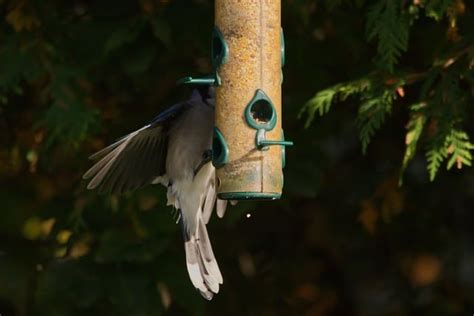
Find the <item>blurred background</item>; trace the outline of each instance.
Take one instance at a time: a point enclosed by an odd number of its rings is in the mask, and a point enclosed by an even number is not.
[[[142,125],[167,106],[187,97],[191,90],[174,84],[179,77],[210,74],[210,37],[213,25],[213,1],[204,0],[75,0],[71,1],[0,0],[0,263],[0,312],[1,316],[138,315],[312,315],[396,316],[411,315],[472,315],[474,308],[474,173],[470,167],[448,171],[443,163],[432,182],[423,150],[429,142],[421,139],[407,166],[402,168],[406,147],[412,138],[406,137],[411,105],[418,102],[426,81],[424,76],[447,53],[461,58],[441,66],[455,78],[456,94],[445,94],[443,88],[428,85],[434,95],[439,90],[444,110],[460,113],[465,131],[472,133],[473,93],[470,47],[474,33],[472,1],[426,0],[375,1],[363,0],[283,0],[282,22],[285,32],[287,53],[283,91],[285,135],[297,145],[287,149],[284,196],[276,202],[243,202],[228,209],[225,219],[212,218],[208,230],[225,280],[220,292],[211,302],[204,301],[194,289],[187,276],[181,232],[165,202],[165,189],[156,185],[122,196],[100,196],[86,190],[81,176],[90,166],[87,156]],[[364,155],[359,137],[358,104],[367,97],[340,97],[326,116],[315,118],[306,129],[305,124],[315,102],[306,104],[319,90],[375,74],[392,89],[391,77],[404,81],[395,87],[397,93],[384,124],[380,125]],[[393,60],[383,58],[384,37],[396,40]],[[457,168],[470,163],[466,154],[455,161]],[[439,124],[431,118],[427,140]],[[406,28],[396,31],[407,13]],[[405,169],[403,186],[399,184],[401,170]],[[459,104],[465,106],[461,112],[454,106]]]

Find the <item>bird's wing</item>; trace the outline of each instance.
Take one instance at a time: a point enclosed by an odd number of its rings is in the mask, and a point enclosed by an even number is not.
[[[158,177],[163,175],[165,172],[169,125],[178,117],[191,106],[189,102],[183,102],[175,105],[166,110],[156,117],[147,125],[127,135],[116,142],[91,156],[90,159],[99,161],[85,173],[83,179],[90,179],[87,189],[98,189],[99,192],[121,193],[139,188],[149,184]]]

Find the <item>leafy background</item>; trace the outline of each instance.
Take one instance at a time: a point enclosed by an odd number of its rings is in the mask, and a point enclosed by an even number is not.
[[[176,78],[210,73],[209,40],[213,22],[213,2],[205,0],[116,0],[78,1],[0,0],[0,187],[1,209],[0,232],[0,314],[9,316],[42,315],[251,315],[471,315],[474,311],[474,175],[471,168],[474,73],[474,4],[469,0],[284,0],[282,6],[287,48],[284,89],[285,132],[297,145],[287,151],[284,199],[270,203],[242,203],[230,209],[224,220],[212,219],[208,228],[225,280],[220,292],[212,302],[204,302],[188,280],[180,231],[170,208],[165,206],[163,187],[153,186],[125,196],[100,196],[86,191],[80,175],[90,166],[86,156],[139,126],[168,105],[185,97],[189,90],[175,85]]]

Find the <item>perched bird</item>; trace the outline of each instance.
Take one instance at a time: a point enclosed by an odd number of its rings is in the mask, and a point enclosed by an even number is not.
[[[96,189],[102,193],[121,193],[137,189],[149,184],[160,183],[167,187],[167,204],[179,210],[185,242],[186,264],[192,284],[199,290],[203,297],[209,300],[218,292],[223,280],[212,249],[206,226],[215,206],[219,217],[223,217],[226,207],[226,201],[217,199],[215,187],[215,170],[211,162],[212,153],[211,149],[214,124],[214,88],[195,89],[188,100],[172,106],[157,116],[147,125],[125,136],[114,143],[91,156],[90,160],[99,160],[84,174],[83,179],[90,179],[87,189]]]

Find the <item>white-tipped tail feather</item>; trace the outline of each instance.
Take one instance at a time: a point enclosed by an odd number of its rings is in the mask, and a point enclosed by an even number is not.
[[[218,199],[216,204],[216,212],[219,218],[223,218],[224,217],[227,205],[227,200],[220,200]]]
[[[200,209],[197,218],[197,224],[194,232],[190,235],[185,243],[186,262],[189,275],[192,282],[196,289],[198,289],[203,297],[209,300],[212,299],[213,295],[219,293],[219,285],[223,283],[223,279],[213,252],[207,231],[207,230],[201,215],[201,211]]]
[[[203,215],[204,223],[207,225],[212,214],[212,212],[216,203],[216,197],[215,182],[213,181],[213,177],[211,177],[211,181],[209,183],[207,191],[205,198],[203,209]]]
[[[205,223],[209,218],[211,212],[215,204],[216,197],[213,185],[214,169],[211,163],[204,165],[197,175],[191,179],[176,182],[171,186],[168,187],[168,200],[176,198],[181,208],[185,241],[186,262],[189,275],[192,283],[199,290],[203,297],[209,300],[219,291],[219,286],[223,283],[223,279],[213,252]]]

